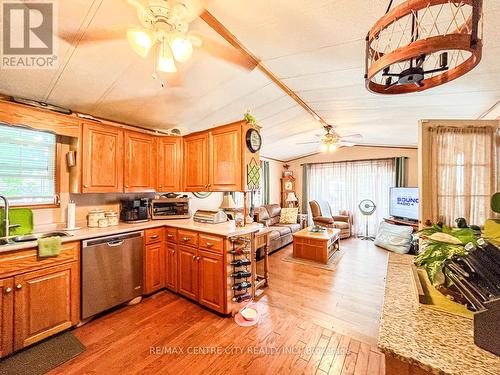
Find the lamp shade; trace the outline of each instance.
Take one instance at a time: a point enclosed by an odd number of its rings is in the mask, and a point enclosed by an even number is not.
[[[229,194],[225,195],[224,194],[223,200],[220,206],[221,209],[232,209],[236,208],[236,205],[234,201],[232,196]]]
[[[286,201],[289,202],[294,202],[298,201],[298,200],[294,192],[289,192],[286,198]]]

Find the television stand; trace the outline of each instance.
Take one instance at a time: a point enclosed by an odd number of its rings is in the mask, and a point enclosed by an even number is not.
[[[391,224],[400,225],[410,226],[412,227],[414,231],[418,231],[419,227],[419,226],[418,222],[409,220],[402,219],[398,218],[391,217],[389,218],[384,218],[384,221]]]

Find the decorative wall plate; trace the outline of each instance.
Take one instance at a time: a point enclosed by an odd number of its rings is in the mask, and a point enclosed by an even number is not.
[[[211,192],[194,192],[193,195],[194,196],[197,198],[202,199],[204,199],[208,197],[213,193]]]

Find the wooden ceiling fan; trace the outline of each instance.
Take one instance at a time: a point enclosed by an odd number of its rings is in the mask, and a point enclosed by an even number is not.
[[[309,142],[304,142],[296,143],[297,145],[308,144],[320,144],[322,152],[332,152],[336,150],[341,147],[352,147],[356,145],[356,143],[348,141],[347,139],[354,138],[360,138],[363,136],[360,134],[351,134],[344,136],[340,136],[334,129],[332,125],[326,125],[323,127],[326,133],[322,135],[321,134],[315,135],[318,137],[322,137],[318,140]]]
[[[82,35],[70,32],[59,32],[59,37],[71,44],[78,45],[113,40],[127,39],[132,49],[140,56],[145,58],[153,54],[154,66],[152,76],[156,79],[160,73],[178,73],[177,64],[189,61],[194,49],[199,49],[210,55],[241,67],[247,70],[253,70],[259,63],[233,46],[223,44],[213,39],[196,32],[189,31],[190,23],[200,16],[208,18],[207,24],[213,28],[216,21],[205,9],[206,0],[124,0],[130,5],[136,8],[139,25],[125,25],[102,30],[87,31]]]

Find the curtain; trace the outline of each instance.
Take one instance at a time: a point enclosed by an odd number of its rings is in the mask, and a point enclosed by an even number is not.
[[[389,215],[389,189],[394,186],[394,159],[388,159],[327,163],[310,165],[309,179],[307,189],[307,202],[311,200],[325,200],[329,202],[334,216],[341,210],[350,210],[354,216],[354,233],[359,234],[364,234],[367,220],[369,235],[375,235],[380,222]],[[358,207],[359,203],[365,199],[371,199],[377,207],[373,215],[369,216],[362,215]]]
[[[262,196],[261,203],[264,205],[268,205],[270,202],[270,187],[269,189],[270,175],[269,162],[267,161],[260,161],[262,173],[261,184],[261,188]],[[257,201],[256,206],[258,206],[262,204],[257,204],[258,203]]]
[[[463,217],[471,224],[482,225],[491,214],[490,207],[490,198],[493,193],[499,190],[500,184],[498,175],[500,142],[499,130],[491,127],[439,127],[430,129],[431,135],[431,156],[433,193],[432,200],[432,218],[433,222],[441,221],[448,225],[453,225],[456,218]]]
[[[395,163],[395,187],[406,187],[407,185],[407,157],[396,157],[394,161]]]
[[[309,209],[308,204],[308,183],[309,177],[310,167],[307,163],[303,165],[302,187],[302,198],[301,196],[302,204],[302,213],[304,214],[308,213]]]

